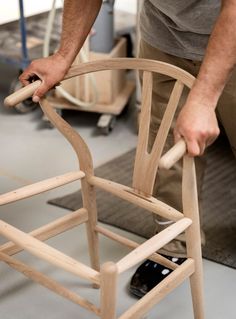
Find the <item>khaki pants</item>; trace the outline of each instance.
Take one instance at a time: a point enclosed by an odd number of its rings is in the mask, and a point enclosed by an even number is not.
[[[223,127],[231,145],[234,155],[236,155],[236,70],[235,70],[227,84],[217,106],[216,112],[218,120]],[[179,162],[173,168],[167,171],[159,171],[157,176],[153,195],[159,199],[182,212],[181,188],[182,176],[181,172],[182,168]],[[175,81],[167,76],[159,74],[154,74],[153,81],[152,114],[151,118],[149,142],[150,149],[155,139],[157,131],[165,110],[169,97],[174,85]],[[170,63],[187,71],[196,77],[199,71],[201,65],[201,61],[194,61],[169,55],[149,45],[141,39],[139,57],[148,59],[152,59]],[[181,234],[178,238],[165,246],[160,252],[164,254],[179,257],[185,256],[186,249],[185,244],[184,235]],[[201,196],[201,189],[205,166],[205,161],[204,156],[195,158],[197,176],[197,180],[199,197]],[[170,223],[155,215],[154,220],[156,224],[156,232],[160,231]],[[174,123],[166,141],[165,151],[171,147],[174,143],[173,136],[173,131]],[[183,93],[178,109],[175,115],[176,118],[180,109],[183,105],[186,99],[189,90],[186,88]],[[205,241],[203,231],[202,233],[202,244]]]

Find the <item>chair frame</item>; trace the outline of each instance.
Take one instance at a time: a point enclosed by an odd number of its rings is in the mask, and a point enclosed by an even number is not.
[[[164,280],[121,315],[119,319],[135,319],[140,318],[144,315],[157,303],[186,279],[190,279],[194,313],[194,319],[204,319],[202,261],[197,190],[194,159],[184,154],[186,150],[186,143],[182,140],[169,152],[161,157],[167,135],[184,86],[191,88],[195,79],[192,75],[174,66],[163,62],[141,59],[118,58],[106,60],[94,61],[71,67],[65,78],[70,78],[88,73],[107,70],[128,69],[143,71],[142,103],[139,135],[133,175],[133,186],[129,187],[95,176],[93,166],[92,157],[86,144],[79,134],[63,119],[56,112],[45,98],[40,100],[40,106],[47,117],[69,142],[77,155],[79,163],[79,170],[55,177],[0,195],[0,205],[6,204],[30,197],[77,180],[81,181],[83,207],[27,234],[0,220],[0,234],[10,241],[0,246],[0,260],[6,263],[11,267],[56,293],[91,311],[103,319],[116,319],[116,307],[118,275],[147,258],[151,259],[173,270]],[[154,213],[173,221],[166,229],[140,244],[115,233],[97,224],[97,214],[95,188],[100,188],[121,198]],[[25,249],[37,257],[45,260],[54,265],[90,281],[95,286],[100,288],[100,308],[96,306],[40,272],[12,257],[12,256]],[[183,168],[182,191],[183,212],[178,211],[153,197],[152,193],[156,174],[158,169],[166,169],[183,156]],[[151,152],[149,154],[147,149],[152,93],[152,73],[159,73],[168,75],[176,80],[167,108]],[[86,224],[91,267],[85,265],[44,243],[48,239],[82,223]],[[112,262],[106,262],[100,267],[98,247],[98,237],[101,234],[126,246],[133,250],[116,263]],[[156,252],[185,230],[187,247],[187,260],[181,265],[177,265]],[[41,82],[37,81],[5,98],[5,105],[12,106],[32,95]]]

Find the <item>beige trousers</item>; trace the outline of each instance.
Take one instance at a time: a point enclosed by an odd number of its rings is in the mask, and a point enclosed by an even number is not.
[[[219,101],[216,111],[218,120],[223,127],[231,145],[234,155],[236,155],[236,70],[235,70],[227,84]],[[167,171],[159,171],[156,180],[153,195],[162,201],[170,205],[180,211],[182,211],[181,188],[182,176],[181,172],[182,168],[180,161],[171,169]],[[167,104],[169,97],[174,85],[175,81],[167,76],[159,74],[154,74],[153,83],[152,112],[150,128],[149,147],[151,148],[153,143]],[[141,40],[140,45],[139,57],[149,59],[157,60],[169,63],[179,67],[187,71],[196,77],[201,65],[201,61],[195,61],[177,57],[167,54],[149,45],[145,41]],[[184,235],[181,234],[178,238],[165,246],[160,252],[164,254],[179,257],[185,256],[186,249]],[[205,166],[205,161],[204,156],[195,158],[199,199],[201,195],[201,189]],[[169,224],[167,221],[155,215],[153,220],[156,224],[156,232],[159,232]],[[167,139],[165,151],[171,147],[174,143],[173,136],[173,132],[174,122]],[[183,93],[178,109],[175,115],[175,120],[179,111],[183,105],[188,93],[187,87]],[[206,242],[202,231],[202,243]]]

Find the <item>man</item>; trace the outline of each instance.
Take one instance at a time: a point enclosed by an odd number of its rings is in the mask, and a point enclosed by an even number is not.
[[[185,139],[189,156],[198,156],[203,154],[206,147],[214,141],[219,133],[217,118],[224,128],[234,153],[236,149],[236,136],[234,129],[236,114],[236,91],[234,86],[236,82],[236,72],[233,71],[236,61],[236,0],[144,0],[140,21],[141,34],[140,57],[155,59],[174,64],[198,77],[188,96],[182,102],[182,107],[178,111],[173,133],[176,142],[181,136]],[[102,4],[102,0],[64,0],[63,28],[60,46],[57,52],[50,57],[33,61],[20,77],[23,84],[27,85],[32,77],[36,75],[42,80],[42,84],[36,91],[33,98],[35,102],[63,78],[82,46],[93,24]],[[180,182],[180,174],[181,168],[178,163],[170,172],[161,173],[158,177],[158,187],[155,192],[158,198],[180,210],[181,210]],[[139,296],[145,294],[155,284],[167,275],[171,271],[157,264],[147,261],[137,271],[131,280],[131,291]],[[157,75],[154,80],[152,118],[150,130],[150,148],[152,145],[154,136],[165,108],[167,99],[173,84],[168,77]],[[177,240],[164,247],[162,252],[174,261],[180,263],[185,254],[184,238],[180,236]],[[204,169],[203,159],[196,157],[198,181],[200,186]],[[159,219],[156,222],[158,231],[168,223]],[[169,135],[167,145],[173,144],[173,136]]]

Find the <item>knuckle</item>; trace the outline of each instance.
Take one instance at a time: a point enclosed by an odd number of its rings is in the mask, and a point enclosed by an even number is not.
[[[199,135],[200,138],[204,139],[209,135],[208,131],[204,130],[201,130],[198,135]]]
[[[196,131],[194,130],[188,130],[186,133],[186,135],[190,138],[188,139],[193,140],[194,139],[196,135]]]
[[[30,67],[33,66],[37,65],[37,60],[33,60],[30,64]]]
[[[189,149],[188,152],[191,157],[194,157],[200,155],[198,154],[200,153],[195,150]]]
[[[220,133],[220,129],[218,127],[215,131],[215,135],[218,136]]]
[[[218,128],[214,129],[216,128],[212,129],[209,133],[209,138],[215,138],[219,135],[220,131]]]

